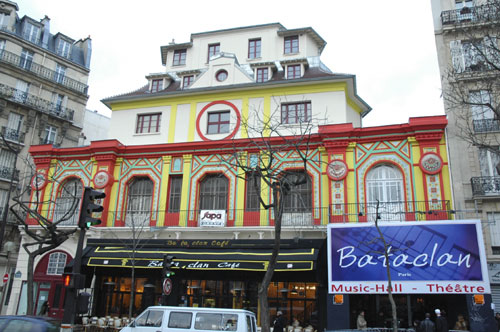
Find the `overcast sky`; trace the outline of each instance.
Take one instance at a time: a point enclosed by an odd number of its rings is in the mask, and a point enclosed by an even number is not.
[[[150,73],[164,72],[164,68],[161,64],[160,47],[175,39],[177,43],[188,42],[192,33],[252,25],[279,22],[288,29],[312,27],[328,42],[320,58],[334,72],[355,74],[357,78],[357,93],[374,109],[364,118],[364,127],[407,122],[410,117],[444,114],[432,23],[430,0],[386,0],[382,1],[364,0],[254,0],[250,1],[232,0],[186,0],[182,1],[156,0],[137,1],[123,0],[17,0],[20,17],[26,15],[38,21],[46,15],[51,19],[51,33],[60,32],[76,40],[91,36],[92,42],[92,55],[87,108],[111,117],[111,111],[99,101],[104,98],[134,90],[146,84],[145,76]]]

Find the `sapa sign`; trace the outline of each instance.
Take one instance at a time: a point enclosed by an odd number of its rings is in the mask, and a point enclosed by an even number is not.
[[[328,261],[329,293],[388,293],[387,265],[390,269],[393,293],[409,294],[414,293],[443,294],[490,293],[490,287],[480,220],[448,221],[391,223],[378,223],[388,245],[388,260],[384,254],[384,245],[374,224],[328,224]]]
[[[224,227],[226,224],[226,211],[224,210],[202,210],[200,211],[199,222],[199,226],[204,227]]]

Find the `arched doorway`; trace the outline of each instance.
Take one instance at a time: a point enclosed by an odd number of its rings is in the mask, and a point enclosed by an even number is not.
[[[35,290],[35,314],[40,316],[40,311],[45,301],[48,301],[49,305],[49,309],[48,316],[53,318],[62,319],[64,310],[64,303],[65,289],[63,285],[63,276],[64,268],[72,258],[68,253],[59,250],[55,250],[47,254],[40,260],[35,269],[34,274],[34,281],[38,286]]]

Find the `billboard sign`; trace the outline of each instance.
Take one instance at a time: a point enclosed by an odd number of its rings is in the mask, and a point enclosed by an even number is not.
[[[328,224],[328,271],[329,293],[334,294],[344,293],[377,294],[387,293],[387,264],[390,270],[393,292],[403,294],[457,294],[490,293],[489,279],[480,220],[447,220],[443,221],[392,223],[378,223],[387,243],[388,261],[385,256],[383,243],[374,223],[352,224]]]
[[[200,211],[199,220],[199,226],[204,227],[225,227],[226,225],[226,211],[224,210],[202,210]]]

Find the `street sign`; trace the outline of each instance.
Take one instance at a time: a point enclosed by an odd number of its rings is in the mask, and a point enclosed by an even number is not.
[[[7,282],[9,278],[9,274],[7,273],[5,273],[3,277],[3,283],[7,283]]]
[[[165,278],[163,282],[163,289],[164,295],[170,295],[170,294],[172,290],[172,280],[169,278]]]

